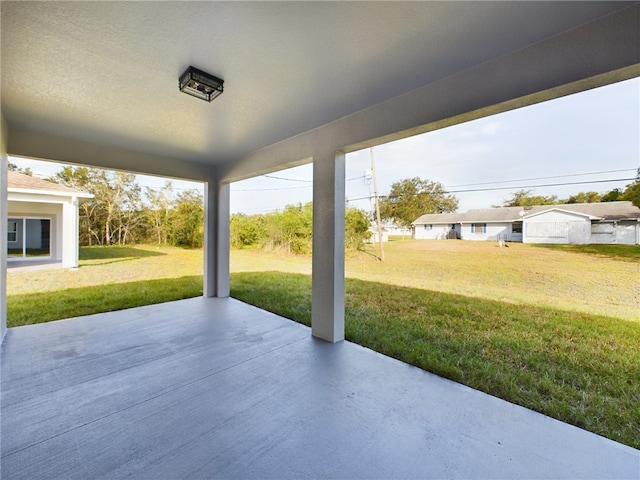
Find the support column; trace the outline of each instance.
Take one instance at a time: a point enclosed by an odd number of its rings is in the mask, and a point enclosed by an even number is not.
[[[6,291],[7,259],[7,228],[8,224],[7,173],[8,168],[7,145],[7,140],[8,131],[7,126],[2,115],[0,113],[0,344],[7,330]]]
[[[345,218],[345,155],[341,152],[332,152],[314,156],[313,165],[313,248],[312,271],[312,336],[331,342],[337,342],[344,339],[344,306],[345,290],[344,271],[345,253],[344,240]]]
[[[77,198],[73,197],[71,201],[63,203],[62,210],[62,235],[58,235],[58,232],[55,232],[56,238],[62,239],[62,244],[61,248],[62,256],[62,266],[65,268],[78,268],[79,253],[78,202]],[[53,241],[50,246],[52,257],[56,256],[53,250]],[[54,232],[54,226],[52,220],[52,235]]]
[[[205,215],[204,238],[204,278],[203,293],[205,297],[228,297],[230,292],[229,277],[229,230],[230,208],[230,185],[220,183],[214,179],[205,183],[205,196],[204,201]]]

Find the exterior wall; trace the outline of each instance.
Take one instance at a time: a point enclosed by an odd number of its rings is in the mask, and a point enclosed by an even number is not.
[[[626,222],[618,222],[616,229],[616,243],[619,244],[636,245],[640,244],[640,222],[636,221],[628,221]]]
[[[590,243],[591,231],[591,222],[588,217],[566,212],[555,211],[551,211],[523,219],[523,243],[530,243],[561,244],[586,244]]]
[[[452,228],[452,224],[434,224],[430,225],[416,225],[414,239],[445,239],[449,238],[449,233]],[[458,225],[456,227],[460,228]]]
[[[492,240],[497,241],[499,240],[512,241],[511,223],[486,223],[486,232],[478,231],[472,232],[472,223],[467,224],[462,224],[461,231],[461,238],[464,240]],[[482,223],[481,221],[476,223]]]
[[[636,221],[622,221],[618,222],[592,222],[591,227],[589,244],[617,244],[632,245],[639,244],[638,235],[640,231],[640,224]]]

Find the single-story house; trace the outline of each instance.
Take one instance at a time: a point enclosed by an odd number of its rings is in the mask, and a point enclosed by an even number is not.
[[[7,224],[7,261],[9,266],[18,261],[40,262],[49,261],[69,268],[78,267],[79,245],[78,207],[81,202],[94,196],[88,193],[12,171],[7,171],[7,182],[8,215]]]
[[[485,209],[474,209],[464,213],[431,214],[420,216],[413,224],[414,239],[434,239],[457,238],[468,240],[501,240],[513,242],[573,244],[640,244],[640,209],[627,201],[612,202],[534,206],[530,207],[509,207]]]

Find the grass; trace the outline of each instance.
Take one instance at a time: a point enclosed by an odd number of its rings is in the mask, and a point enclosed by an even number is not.
[[[122,283],[113,283],[99,286],[65,289],[40,293],[36,295],[30,294],[11,295],[8,304],[8,315],[11,327],[32,324],[101,312],[113,311],[183,299],[202,295],[202,276],[197,275],[170,279],[161,279]]]
[[[570,252],[580,254],[592,255],[598,257],[619,261],[623,261],[640,262],[640,246],[618,245],[563,245],[537,244],[534,248],[542,248],[564,252]]]
[[[640,250],[637,246],[542,246],[514,244],[499,249],[494,242],[418,241],[407,240],[385,243],[386,262],[376,261],[374,245],[347,258],[345,329],[348,339],[435,373],[635,447],[640,448]],[[197,296],[202,293],[202,251],[152,247],[118,248],[82,248],[79,270],[10,271],[8,275],[8,325],[14,326]],[[311,265],[310,256],[288,256],[245,250],[231,252],[232,296],[308,325],[311,321]]]

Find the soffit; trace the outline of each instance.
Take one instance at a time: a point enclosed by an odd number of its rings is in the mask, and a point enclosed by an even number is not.
[[[622,2],[1,2],[2,110],[7,122],[17,128],[184,160],[213,164],[239,159],[251,152],[560,33],[631,4]],[[210,104],[178,92],[177,78],[189,64],[225,79],[225,93]]]

